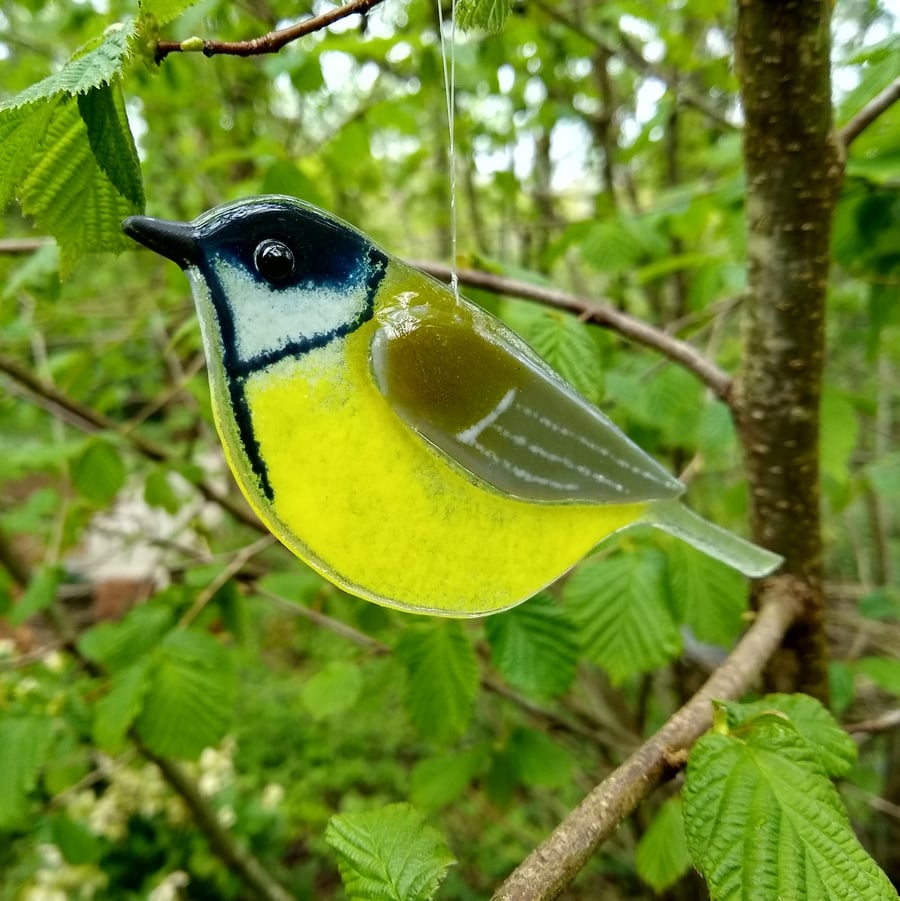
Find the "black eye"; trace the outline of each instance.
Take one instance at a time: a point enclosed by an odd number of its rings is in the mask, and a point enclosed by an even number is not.
[[[254,265],[261,276],[271,283],[281,282],[290,277],[294,271],[295,261],[293,252],[287,245],[280,241],[272,239],[266,239],[257,246],[254,252]]]

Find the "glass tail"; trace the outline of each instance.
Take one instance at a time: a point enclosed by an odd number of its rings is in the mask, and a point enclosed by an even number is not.
[[[649,504],[647,520],[650,524],[667,532],[751,578],[760,578],[770,574],[784,561],[782,557],[750,542],[729,531],[718,526],[695,513],[677,500],[665,500]]]

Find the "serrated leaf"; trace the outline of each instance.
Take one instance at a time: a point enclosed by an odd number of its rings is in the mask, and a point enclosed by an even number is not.
[[[66,275],[80,256],[88,253],[117,252],[129,246],[120,226],[122,218],[142,211],[120,193],[99,166],[90,145],[86,126],[79,113],[76,100],[71,98],[58,104],[40,145],[34,154],[30,170],[19,191],[23,212],[34,217],[39,227],[54,236],[59,244],[62,275]]]
[[[194,760],[204,748],[218,744],[231,725],[236,686],[236,677],[232,655],[209,635],[191,630],[176,629],[168,634],[160,646],[158,661],[135,726],[139,736],[151,750],[160,755]]]
[[[14,606],[9,620],[13,626],[19,626],[31,617],[50,606],[56,599],[58,588],[63,578],[63,570],[57,566],[43,566],[35,572],[22,595]]]
[[[536,352],[580,393],[589,400],[597,404],[603,396],[603,370],[597,346],[589,331],[589,327],[574,316],[560,311],[544,311],[542,315],[531,318],[523,336]]]
[[[96,161],[118,193],[137,208],[143,208],[145,199],[139,159],[127,118],[120,83],[116,81],[92,89],[78,96],[77,101],[80,114],[87,128],[88,139]]]
[[[410,627],[403,633],[396,647],[396,656],[405,666],[407,675],[406,704],[411,720],[421,733],[437,741],[450,741],[461,735],[468,726],[478,685],[478,666],[472,644],[459,622],[436,620],[428,624]]]
[[[586,262],[598,270],[612,274],[624,274],[632,272],[641,264],[668,252],[669,247],[652,225],[645,221],[622,216],[614,219],[598,222],[587,230],[580,247]]]
[[[740,573],[683,542],[676,542],[668,554],[668,581],[675,613],[680,622],[689,625],[698,639],[725,647],[729,647],[741,630],[748,599],[747,581]]]
[[[170,610],[158,604],[149,603],[133,608],[121,621],[102,623],[81,634],[77,642],[79,651],[87,657],[113,672],[125,669],[134,663],[159,643],[172,626],[173,618]]]
[[[315,720],[323,719],[343,712],[354,706],[358,700],[363,688],[363,679],[358,665],[349,661],[331,661],[321,670],[304,683],[301,693],[302,702]]]
[[[149,686],[151,669],[153,661],[148,658],[144,658],[115,674],[112,679],[110,689],[95,705],[94,714],[93,736],[97,745],[109,754],[116,754],[121,751],[126,733],[140,712],[145,694]]]
[[[485,620],[486,635],[491,647],[492,662],[509,684],[527,693],[540,696],[556,696],[566,691],[574,678],[577,663],[579,644],[575,626],[566,616],[564,611],[547,594],[539,594],[524,604],[509,611]]]
[[[13,197],[15,189],[25,177],[29,169],[34,149],[41,143],[57,104],[56,101],[43,100],[12,109],[0,111],[0,210],[4,209]]]
[[[456,10],[457,21],[460,28],[464,30],[479,29],[490,32],[496,32],[502,29],[508,17],[512,11],[512,0],[459,0]]]
[[[14,716],[0,718],[0,830],[17,826],[26,814],[28,793],[35,787],[40,770],[48,754],[52,730],[51,719],[41,716]]]
[[[730,702],[723,705],[727,713],[729,726],[734,730],[758,717],[775,711],[788,717],[793,725],[818,756],[826,772],[833,777],[839,777],[848,773],[857,759],[857,747],[855,742],[840,726],[832,714],[816,698],[803,694],[774,693],[749,703]]]
[[[582,646],[589,657],[607,671],[614,683],[665,664],[676,656],[681,646],[680,636],[667,604],[666,565],[664,556],[651,548],[588,561],[579,566],[565,584],[563,595],[572,617],[580,631]]]
[[[72,96],[108,83],[121,74],[128,57],[130,40],[136,28],[133,19],[108,27],[104,34],[76,52],[60,71],[51,75],[0,104],[0,112],[21,107],[39,100],[46,100],[61,94]]]
[[[695,445],[704,404],[702,387],[696,378],[680,367],[667,366],[646,381],[641,392],[639,405],[647,423],[659,429],[670,446],[691,447]]]
[[[409,804],[395,804],[370,812],[344,814],[331,817],[324,837],[337,855],[340,874],[351,901],[429,901],[434,895],[448,868],[455,860],[442,835],[424,822],[422,816]]]
[[[533,729],[521,727],[512,734],[505,750],[504,756],[520,781],[525,785],[535,787],[560,788],[570,783],[573,762],[569,753],[545,734]]]
[[[722,901],[750,898],[790,898],[794,901],[822,901],[852,898],[856,901],[886,901],[897,897],[887,878],[857,841],[839,797],[812,748],[787,719],[772,716],[760,718],[741,736],[709,733],[697,742],[690,754],[683,796],[686,837],[692,859],[707,881],[713,897]]]
[[[482,744],[474,747],[418,762],[413,769],[411,777],[411,799],[416,806],[428,812],[436,811],[458,800],[464,793],[487,759],[488,751]]]
[[[635,849],[635,866],[639,877],[659,894],[676,883],[691,868],[691,859],[686,842],[680,797],[674,797],[667,800],[657,812]]]
[[[157,20],[157,24],[163,25],[176,18],[198,1],[196,0],[141,0],[140,6],[142,16],[152,15]]]
[[[83,451],[70,463],[70,475],[75,488],[85,497],[98,506],[103,506],[111,502],[124,484],[126,476],[126,469],[117,447],[110,442],[99,438],[90,440]]]

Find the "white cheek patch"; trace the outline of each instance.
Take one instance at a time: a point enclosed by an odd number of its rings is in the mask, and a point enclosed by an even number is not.
[[[368,300],[366,284],[362,279],[345,292],[329,287],[297,287],[272,288],[239,269],[219,260],[217,273],[234,323],[236,357],[241,363],[249,363],[261,356],[275,353],[294,343],[313,342],[356,320],[365,312]]]

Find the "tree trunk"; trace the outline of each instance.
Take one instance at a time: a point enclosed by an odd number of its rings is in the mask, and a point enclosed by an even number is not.
[[[818,459],[819,413],[824,343],[824,320],[831,222],[842,177],[843,155],[832,121],[830,70],[830,0],[739,0],[736,51],[745,120],[744,147],[747,182],[746,200],[748,279],[743,371],[736,388],[739,425],[749,478],[752,530],[756,541],[786,556],[784,571],[799,577],[806,586],[805,615],[789,633],[782,651],[773,660],[767,675],[770,689],[807,692],[825,701],[828,695],[826,642],[824,633]]]

